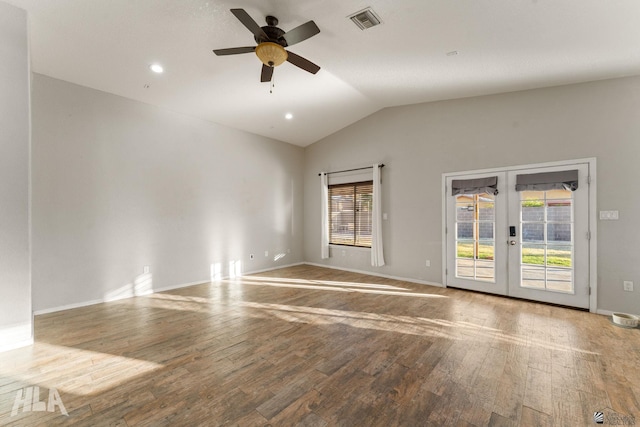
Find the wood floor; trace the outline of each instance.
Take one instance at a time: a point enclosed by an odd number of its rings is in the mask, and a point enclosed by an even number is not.
[[[303,265],[266,273],[35,317],[35,345],[0,354],[0,425],[161,426],[231,425],[246,426],[552,426],[592,426],[594,411],[604,412],[605,424],[640,422],[640,330],[615,327],[607,317],[563,308],[450,289],[444,289]],[[40,397],[25,399],[27,390]]]

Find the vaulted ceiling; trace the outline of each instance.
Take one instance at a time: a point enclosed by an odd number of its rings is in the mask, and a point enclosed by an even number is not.
[[[347,0],[302,1],[298,0],[1,0],[25,9],[29,12],[32,71],[301,146],[308,145],[385,107],[527,89],[640,74],[640,0],[370,0],[366,2]],[[321,66],[316,76],[285,62],[274,70],[274,87],[260,81],[261,62],[253,53],[230,56],[215,56],[212,49],[256,45],[252,35],[229,10],[243,7],[260,25],[265,25],[265,15],[277,16],[280,28],[286,31],[313,19],[322,32],[289,49]],[[347,17],[371,5],[382,21],[381,25],[362,31]],[[148,67],[155,62],[164,66],[164,74],[154,74]],[[293,119],[285,119],[285,113],[292,113]]]

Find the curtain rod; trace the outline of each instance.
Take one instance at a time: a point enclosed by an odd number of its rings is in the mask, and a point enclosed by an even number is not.
[[[329,175],[330,174],[348,172],[362,170],[369,169],[373,169],[373,166],[370,166],[366,167],[351,169],[346,170],[329,172],[325,173],[325,174]],[[378,167],[381,168],[385,166],[384,164],[379,164]],[[319,173],[318,176],[321,176],[322,174],[323,173]]]

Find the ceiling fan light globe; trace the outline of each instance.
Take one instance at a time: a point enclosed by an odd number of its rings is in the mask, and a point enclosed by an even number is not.
[[[273,67],[280,65],[287,60],[288,55],[285,49],[280,45],[276,43],[270,42],[263,42],[258,45],[255,50],[256,54],[263,64]]]

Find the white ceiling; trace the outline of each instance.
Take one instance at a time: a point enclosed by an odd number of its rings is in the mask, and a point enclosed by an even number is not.
[[[175,0],[1,0],[29,11],[32,71],[301,146],[312,143],[384,107],[542,87],[640,74],[640,0],[356,0],[239,0],[235,1]],[[218,57],[211,49],[254,45],[253,36],[228,10],[242,7],[262,26],[266,15],[274,15],[280,20],[279,27],[286,31],[314,19],[321,33],[288,49],[323,67],[315,76],[287,63],[275,68],[273,93],[269,93],[269,83],[259,83],[261,64],[254,54]],[[346,16],[372,5],[384,24],[362,32]],[[158,76],[149,70],[150,63],[161,63],[166,71]],[[288,111],[294,115],[293,121],[283,118]]]

